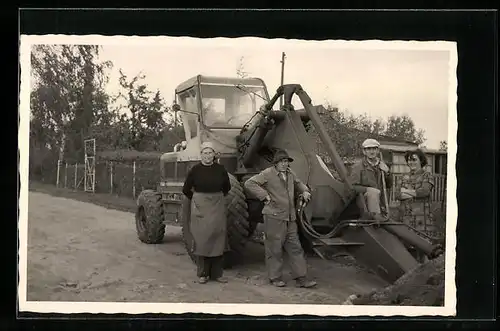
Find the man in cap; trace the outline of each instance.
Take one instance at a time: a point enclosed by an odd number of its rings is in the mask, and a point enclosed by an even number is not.
[[[292,275],[298,286],[307,288],[315,286],[317,282],[307,279],[307,267],[304,253],[299,238],[296,220],[295,193],[299,193],[304,201],[308,202],[311,197],[308,187],[290,170],[289,165],[293,160],[286,151],[280,150],[275,153],[273,160],[273,165],[247,180],[244,187],[258,199],[265,203],[262,212],[264,219],[264,240],[266,259],[266,265],[270,282],[279,288],[287,285],[282,279],[283,252],[287,253]]]
[[[385,179],[386,189],[392,187],[392,179],[390,175],[389,167],[380,159],[380,143],[374,139],[366,139],[362,144],[364,157],[353,166],[350,176],[350,181],[357,193],[363,193],[366,203],[368,211],[375,220],[380,221],[386,221],[388,211],[382,212],[381,207],[385,202],[383,193],[383,183],[382,176]]]

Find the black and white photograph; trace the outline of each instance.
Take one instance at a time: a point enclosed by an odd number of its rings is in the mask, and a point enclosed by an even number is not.
[[[19,311],[61,313],[197,313],[259,316],[274,315],[362,316],[454,316],[456,312],[455,258],[457,209],[455,168],[457,145],[457,44],[449,41],[379,41],[271,39],[253,37],[223,38],[42,35],[20,35],[21,80],[19,148],[21,185],[19,201]]]

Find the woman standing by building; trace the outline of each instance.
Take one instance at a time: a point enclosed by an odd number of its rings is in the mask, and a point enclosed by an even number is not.
[[[187,176],[183,188],[183,192],[191,201],[191,207],[190,230],[194,240],[194,253],[197,257],[197,273],[200,283],[204,284],[210,279],[223,283],[228,281],[222,277],[223,271],[223,255],[226,247],[227,233],[227,218],[225,202],[225,197],[230,190],[231,186],[228,174],[224,166],[215,162],[215,147],[209,142],[204,142],[201,147],[201,162],[192,167]]]
[[[427,166],[427,158],[421,149],[406,152],[405,159],[410,169],[409,173],[403,176],[400,191],[398,198],[401,201],[400,208],[401,221],[410,225],[422,231],[431,230],[427,228],[430,217],[430,197],[434,184],[433,176],[429,171],[424,168]]]

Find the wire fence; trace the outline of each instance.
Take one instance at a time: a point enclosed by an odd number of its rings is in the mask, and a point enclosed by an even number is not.
[[[140,192],[145,189],[154,189],[160,180],[160,170],[157,162],[145,161],[118,162],[116,161],[101,161],[95,163],[95,172],[94,193],[104,193],[133,198],[135,199]],[[56,173],[53,184],[60,188],[85,191],[85,163],[77,163],[71,164],[63,162],[59,162],[56,166]],[[41,182],[48,182],[45,177]],[[52,173],[49,173],[49,178],[52,179]]]
[[[135,161],[98,161],[95,165],[95,182],[94,193],[106,193],[121,196],[136,198],[140,191],[146,189],[154,189],[160,180],[160,169],[157,161],[145,160],[139,160]],[[84,163],[77,163],[71,164],[59,161],[52,171],[47,171],[44,177],[40,181],[55,184],[57,187],[84,191],[85,173],[85,167]],[[446,175],[434,174],[434,188],[431,194],[430,202],[439,202],[445,200],[446,196]],[[398,192],[403,174],[393,174],[393,185],[389,192],[389,198],[391,206],[398,206],[397,193]]]

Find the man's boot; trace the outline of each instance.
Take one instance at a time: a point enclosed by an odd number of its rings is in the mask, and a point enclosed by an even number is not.
[[[220,277],[219,277],[213,280],[217,281],[215,282],[224,283],[228,283],[228,279],[226,277],[222,276]]]
[[[274,280],[270,280],[270,283],[275,286],[278,287],[285,287],[286,285],[286,284],[283,280],[279,279],[272,279]]]
[[[297,286],[300,287],[305,288],[309,288],[313,287],[317,285],[317,282],[313,280],[309,280],[304,277],[300,277],[296,279]]]

